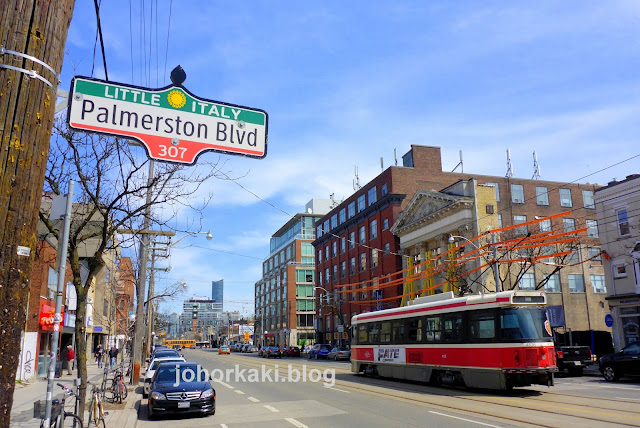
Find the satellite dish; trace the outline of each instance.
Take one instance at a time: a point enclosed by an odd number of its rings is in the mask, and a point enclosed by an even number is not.
[[[313,213],[312,207],[311,209],[310,206],[307,210],[308,213],[311,214]]]

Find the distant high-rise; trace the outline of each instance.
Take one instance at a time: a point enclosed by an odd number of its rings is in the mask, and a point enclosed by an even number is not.
[[[223,279],[217,281],[212,281],[212,299],[214,302],[214,311],[219,312],[223,312],[223,290],[224,288]]]

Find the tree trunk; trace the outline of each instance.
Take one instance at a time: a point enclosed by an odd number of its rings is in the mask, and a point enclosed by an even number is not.
[[[0,353],[2,360],[0,367],[0,426],[9,426],[20,348],[16,346],[25,323],[29,282],[35,251],[31,251],[28,256],[18,255],[18,246],[35,249],[36,239],[35,235],[55,105],[56,90],[42,81],[15,70],[0,67],[0,243],[0,334]],[[32,56],[47,64],[59,73],[61,69],[66,39],[75,0],[46,1],[42,0],[2,0],[0,6],[0,47]],[[10,53],[0,56],[0,64],[34,71],[57,87],[57,76],[37,63]]]
[[[80,277],[74,277],[74,285],[76,286],[77,302],[75,334],[76,341],[75,344],[77,365],[78,377],[82,380],[79,389],[78,415],[84,423],[84,412],[86,399],[88,378],[87,369],[87,352],[86,329],[86,305],[89,285],[82,287]]]

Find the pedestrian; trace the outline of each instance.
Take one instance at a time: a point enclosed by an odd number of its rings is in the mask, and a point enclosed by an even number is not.
[[[74,362],[75,354],[73,349],[72,348],[71,344],[70,344],[68,345],[67,346],[67,353],[66,358],[68,366],[67,365],[68,371],[68,375],[73,375],[72,370]]]
[[[117,357],[119,350],[114,346],[112,346],[109,352],[110,364],[110,369],[114,369],[113,368],[116,363]]]
[[[102,366],[102,361],[104,354],[104,349],[103,349],[101,344],[98,344],[97,349],[96,347],[95,354],[96,360],[98,364],[98,368],[101,368]]]

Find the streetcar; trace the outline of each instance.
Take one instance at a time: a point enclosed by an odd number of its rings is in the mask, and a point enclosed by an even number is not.
[[[552,386],[557,369],[551,327],[546,315],[546,297],[544,292],[513,290],[455,298],[452,292],[416,298],[408,306],[356,315],[352,319],[352,372],[431,383],[436,385],[449,384],[469,387],[503,390],[536,384]]]

